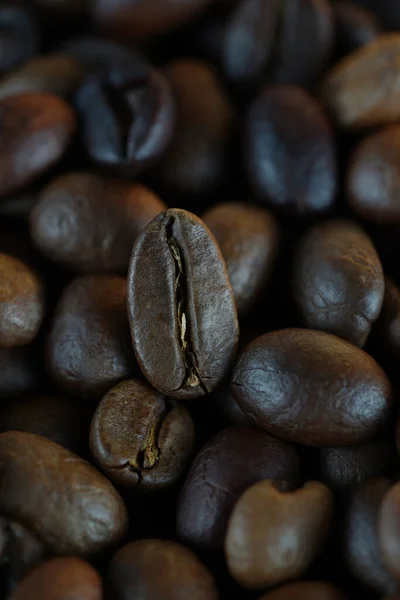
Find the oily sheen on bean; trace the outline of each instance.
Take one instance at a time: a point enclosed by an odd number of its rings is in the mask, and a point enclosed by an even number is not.
[[[355,445],[371,437],[383,427],[389,415],[391,404],[391,385],[384,372],[371,356],[347,342],[331,334],[312,330],[298,329],[287,329],[269,333],[259,337],[248,345],[242,353],[235,367],[232,380],[232,389],[237,401],[245,413],[251,417],[255,423],[275,435],[294,442],[321,447]]]

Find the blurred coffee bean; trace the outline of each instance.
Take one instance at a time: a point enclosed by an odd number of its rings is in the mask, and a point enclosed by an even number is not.
[[[159,185],[171,194],[189,198],[209,195],[217,192],[229,178],[231,147],[233,138],[234,110],[213,69],[207,64],[196,60],[182,59],[166,66],[165,73],[175,98],[177,110],[176,130],[171,144],[164,157],[155,169]]]
[[[318,225],[308,231],[301,241],[297,249],[293,270],[293,296],[301,317],[302,323],[309,328],[322,330],[335,334],[360,347],[365,345],[373,324],[379,316],[384,298],[384,274],[378,255],[369,237],[355,222],[343,220],[333,220]]]
[[[368,10],[355,4],[351,1],[343,0],[338,0],[333,5],[333,11],[335,19],[336,31],[336,39],[337,51],[339,55],[346,55],[360,47],[371,42],[380,35],[381,31],[380,23],[374,14]]]
[[[259,199],[274,208],[305,217],[330,211],[334,204],[337,188],[337,170],[333,136],[329,122],[318,103],[301,88],[286,86],[264,87],[261,93],[250,106],[245,119],[244,134],[244,162],[252,188]]]
[[[218,600],[218,594],[212,576],[194,554],[184,546],[172,541],[157,539],[148,539],[132,542],[121,548],[114,557],[108,569],[106,582],[108,591],[114,600],[149,600],[153,599],[172,600],[188,599],[195,600]]]
[[[60,175],[43,189],[31,216],[31,232],[34,243],[50,259],[61,263],[78,272],[95,272],[108,271],[126,274],[133,246],[138,235],[155,216],[167,208],[165,204],[150,190],[142,185],[89,173],[76,173]]]
[[[326,539],[333,514],[333,499],[330,490],[320,482],[307,482],[303,488],[292,491],[281,490],[278,484],[271,481],[261,481],[248,488],[236,503],[230,518],[225,541],[225,551],[228,567],[235,580],[246,587],[253,588],[266,588],[301,576],[317,557]]]
[[[400,567],[399,563],[400,555],[400,484],[396,483],[386,494],[383,499],[380,509],[378,524],[380,547],[385,565],[398,582],[400,579]]]
[[[389,415],[391,404],[391,385],[386,375],[373,358],[358,348],[333,335],[317,331],[302,329],[287,329],[269,333],[259,337],[245,348],[235,366],[232,381],[232,391],[242,410],[251,417],[253,421],[271,433],[287,440],[311,446],[323,447],[355,445],[371,437],[382,428]]]
[[[272,591],[267,593],[259,598],[258,600],[346,600],[347,597],[337,588],[332,585],[331,583],[319,581],[300,581],[281,586]]]
[[[90,565],[81,559],[70,557],[54,558],[42,564],[29,573],[12,594],[9,600],[69,600],[73,598],[79,598],[79,600],[103,600],[101,576]]]
[[[180,538],[185,542],[204,549],[221,549],[231,511],[240,495],[251,485],[263,479],[274,479],[287,481],[295,486],[299,481],[299,458],[293,446],[275,438],[256,428],[248,427],[231,427],[223,430],[215,436],[200,450],[195,459],[182,489],[178,505],[177,522],[177,531]]]
[[[24,185],[30,183],[42,173],[50,168],[62,157],[70,142],[75,129],[75,117],[71,108],[62,100],[50,94],[38,93],[27,93],[0,100],[0,195],[5,196],[14,192]]]
[[[126,532],[128,522],[124,503],[109,481],[87,463],[74,454],[44,437],[24,432],[7,432],[0,434],[0,473],[2,484],[0,491],[0,513],[5,513],[12,519],[25,525],[42,541],[49,550],[57,554],[80,556],[89,556],[104,552],[122,539]]]
[[[181,399],[200,397],[213,391],[229,373],[235,357],[238,338],[238,327],[235,303],[224,260],[213,236],[204,223],[194,215],[184,210],[170,209],[156,217],[139,236],[133,250],[128,277],[128,307],[131,333],[136,357],[143,374],[155,388],[167,395]]]
[[[362,129],[392,123],[398,121],[400,116],[400,89],[398,85],[398,63],[400,55],[400,34],[386,34],[378,37],[372,42],[357,50],[335,65],[326,76],[322,85],[322,99],[331,112],[335,120],[340,127],[352,130]]]
[[[207,211],[202,218],[216,238],[227,267],[228,274],[232,287],[238,312],[241,316],[246,313],[259,298],[264,291],[276,259],[279,242],[279,231],[275,219],[265,209],[248,204],[231,202],[219,204]]]
[[[126,305],[126,281],[123,277],[95,275],[75,279],[65,289],[58,303],[48,337],[46,356],[48,371],[59,389],[71,394],[99,400],[112,387],[121,380],[128,378],[135,372],[135,361],[129,334],[129,329]]]
[[[188,410],[174,401],[167,398],[149,386],[137,380],[128,380],[119,384],[108,392],[97,407],[91,426],[90,441],[92,454],[99,467],[115,485],[138,488],[140,490],[159,490],[175,484],[182,476],[188,464],[194,445],[194,426]]]
[[[38,52],[40,40],[40,30],[39,25],[32,11],[28,8],[29,3],[24,4],[16,1],[2,1],[0,5],[0,72],[5,72],[10,70],[21,64]]]
[[[40,378],[39,368],[40,360],[38,360],[37,351],[35,346],[29,345],[27,346],[18,346],[11,348],[0,348],[0,398],[4,398],[16,396],[33,391],[38,385]]]

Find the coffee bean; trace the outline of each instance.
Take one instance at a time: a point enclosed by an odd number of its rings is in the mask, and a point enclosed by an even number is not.
[[[303,324],[309,328],[324,330],[337,335],[360,347],[364,347],[373,324],[380,314],[384,296],[384,274],[378,255],[368,235],[354,221],[334,220],[316,226],[309,231],[302,240],[297,250],[294,265],[293,293]]]
[[[373,13],[346,0],[338,0],[333,5],[333,9],[336,27],[336,42],[339,55],[345,55],[375,40],[381,34],[381,28],[378,20]]]
[[[0,348],[0,370],[1,374],[0,381],[0,398],[7,398],[30,392],[35,389],[39,382],[39,367],[37,358],[37,351],[33,345],[26,346],[16,346],[12,348]]]
[[[133,250],[128,278],[128,305],[131,333],[137,360],[142,371],[151,384],[165,394],[178,398],[193,398],[209,393],[227,376],[234,360],[238,335],[238,326],[233,294],[224,262],[213,236],[203,222],[194,215],[183,210],[171,209],[160,214],[145,229],[139,237]]]
[[[299,581],[281,586],[259,598],[259,600],[346,600],[346,596],[344,596],[340,590],[329,583],[318,581]]]
[[[105,271],[127,273],[128,267],[133,245],[139,234],[152,219],[166,208],[165,204],[145,186],[94,174],[77,172],[63,175],[52,181],[41,193],[31,216],[31,231],[33,240],[40,250],[51,259],[61,263],[76,271],[91,273]]]
[[[275,262],[279,241],[279,232],[277,224],[272,215],[262,208],[241,203],[230,202],[218,204],[205,213],[202,218],[215,237],[223,255],[235,298],[237,309],[240,315],[246,314],[264,290]]]
[[[95,460],[111,481],[120,486],[133,487],[143,490],[158,490],[175,484],[182,476],[192,452],[194,443],[194,428],[192,420],[186,408],[167,398],[149,386],[137,380],[128,380],[119,384],[108,392],[98,406],[92,421],[90,437],[91,451]]]
[[[165,68],[165,73],[175,98],[177,114],[176,131],[170,147],[156,168],[158,183],[172,195],[179,195],[185,198],[207,196],[220,190],[230,177],[230,165],[234,120],[234,110],[213,69],[204,62],[187,59],[181,59],[170,64]]]
[[[400,525],[400,484],[396,483],[386,494],[383,499],[380,507],[378,521],[378,526],[380,547],[384,563],[387,568],[397,581],[399,581],[400,575],[399,559],[400,557],[400,541],[399,537]]]
[[[39,25],[32,11],[28,8],[29,4],[25,5],[19,2],[11,1],[3,1],[0,6],[0,72],[8,71],[22,63],[38,52],[40,39]]]
[[[127,518],[125,505],[113,486],[90,465],[67,450],[43,437],[24,432],[9,432],[0,434],[0,475],[2,483],[0,491],[0,513],[4,512],[13,520],[20,521],[42,541],[50,551],[59,554],[78,556],[89,556],[103,552],[121,540],[125,534],[127,527]]]
[[[301,576],[315,560],[325,541],[329,528],[333,511],[333,498],[328,488],[319,482],[309,482],[302,488],[293,492],[283,491],[273,481],[261,481],[248,488],[236,503],[229,521],[225,542],[225,552],[230,573],[240,584],[250,588],[265,588]]]
[[[223,430],[215,436],[200,450],[193,463],[180,495],[177,517],[177,533],[184,542],[206,549],[221,549],[229,517],[236,501],[247,487],[263,479],[275,479],[287,481],[295,485],[299,480],[299,461],[296,451],[291,445],[277,439],[256,428],[248,427],[231,427]]]
[[[81,559],[70,557],[62,557],[53,559],[44,563],[33,570],[20,584],[11,596],[9,600],[56,600],[68,600],[74,598],[78,598],[81,600],[102,600],[103,596],[102,589],[102,584],[100,576],[90,565]]]
[[[58,303],[47,342],[46,358],[48,371],[59,389],[83,397],[99,399],[116,383],[131,376],[135,371],[135,362],[130,340],[126,302],[126,281],[123,277],[94,275],[75,279],[65,289]]]
[[[400,222],[400,204],[398,200],[400,185],[400,126],[390,126],[364,139],[356,149],[352,157],[348,173],[347,190],[350,206],[353,211],[362,218],[378,223],[395,224]]]
[[[218,594],[212,577],[208,571],[192,552],[183,546],[171,541],[155,539],[134,541],[120,549],[114,557],[109,567],[107,575],[107,587],[111,597],[117,600],[150,600],[158,598],[165,600],[180,600],[186,598],[193,600],[218,600]]]
[[[75,117],[73,111],[64,101],[49,94],[37,93],[28,93],[0,100],[0,195],[4,196],[33,181],[39,175],[51,167],[62,157],[70,142],[75,129]]]
[[[42,284],[33,270],[19,260],[9,255],[0,254],[0,345],[3,349],[31,343],[36,337],[44,316],[44,290]]]
[[[398,64],[400,53],[400,34],[387,34],[380,36],[373,42],[357,50],[341,61],[328,73],[322,85],[322,98],[339,126],[346,129],[355,130],[387,124],[398,121],[400,114],[400,91],[397,81]]]
[[[328,121],[321,108],[312,97],[300,88],[288,86],[265,87],[260,94],[253,102],[247,112],[244,129],[244,162],[252,189],[260,200],[277,209],[303,216],[327,212],[334,206],[337,184],[337,171],[332,132]]]
[[[333,335],[312,330],[288,329],[274,332],[261,336],[247,346],[239,358],[233,373],[232,388],[235,398],[245,413],[266,430],[285,439],[310,446],[322,447],[355,445],[371,437],[381,429],[389,414],[391,400],[391,388],[388,378],[373,358],[356,347]]]

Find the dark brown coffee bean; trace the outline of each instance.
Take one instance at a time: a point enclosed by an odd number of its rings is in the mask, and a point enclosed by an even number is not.
[[[135,372],[135,361],[130,340],[126,301],[126,281],[123,277],[98,275],[78,278],[66,287],[57,306],[47,344],[47,368],[54,381],[61,390],[80,396],[99,399],[112,387],[121,380],[128,378]]]
[[[337,50],[340,55],[345,55],[375,40],[381,33],[381,28],[378,20],[373,13],[366,9],[355,4],[351,1],[343,0],[338,0],[332,6],[334,13],[336,29],[336,38]]]
[[[380,507],[378,524],[380,548],[382,553],[384,564],[398,582],[400,579],[400,521],[400,484],[396,483],[386,494],[383,499]]]
[[[0,490],[0,512],[25,525],[44,543],[49,550],[57,554],[81,556],[88,556],[101,553],[120,541],[126,532],[128,522],[125,505],[119,495],[110,483],[88,463],[69,451],[43,437],[24,432],[8,432],[0,434],[0,475],[2,483]]]
[[[39,25],[32,11],[29,10],[29,2],[25,5],[20,2],[12,1],[3,1],[0,6],[0,72],[8,71],[22,63],[35,54],[39,49],[40,34],[39,33]]]
[[[383,498],[390,487],[390,483],[383,479],[371,479],[357,486],[349,497],[346,507],[346,521],[344,529],[344,555],[347,566],[353,576],[364,585],[381,594],[395,592],[397,585],[384,566],[378,539],[378,520]]]
[[[48,55],[36,57],[25,63],[18,69],[7,76],[0,80],[0,98],[8,97],[28,92],[43,92],[67,98],[71,96],[83,79],[84,71],[80,64],[72,57],[55,54],[48,54]]]
[[[400,34],[387,34],[380,36],[373,42],[359,49],[338,63],[327,75],[322,86],[322,99],[329,109],[338,125],[347,129],[359,129],[392,123],[398,121],[400,116],[400,90],[397,77],[400,52]]]
[[[266,430],[285,439],[306,445],[323,447],[355,445],[371,437],[382,428],[389,414],[391,403],[391,387],[388,378],[373,358],[356,347],[333,335],[318,331],[297,329],[285,329],[261,336],[247,346],[237,362],[232,379],[232,390],[237,401],[245,413]]]
[[[158,598],[164,600],[218,600],[218,594],[212,576],[192,552],[185,547],[172,541],[153,539],[134,541],[119,550],[110,564],[107,575],[107,586],[112,598],[116,600],[154,600]]]
[[[30,345],[30,346],[7,348],[0,348],[0,398],[4,398],[11,397],[30,392],[35,389],[39,382],[39,378],[38,358],[36,348]]]
[[[216,238],[226,264],[238,311],[241,316],[248,311],[264,290],[275,262],[279,241],[279,231],[275,219],[267,211],[262,208],[242,203],[231,202],[218,204],[205,213],[202,218]]]
[[[215,0],[93,0],[92,5],[92,13],[95,20],[102,30],[119,39],[126,39],[130,44],[133,40],[143,41],[175,28],[184,22],[196,16]]]
[[[16,258],[9,255],[0,253],[0,347],[9,348],[16,346],[29,344],[34,340],[38,332],[44,316],[45,306],[43,285],[33,270]]]
[[[136,487],[142,490],[158,490],[175,484],[182,476],[193,450],[194,440],[194,426],[189,413],[186,408],[167,398],[149,386],[137,380],[129,380],[121,383],[109,391],[99,404],[94,415],[91,427],[90,442],[93,457],[111,481],[120,486]]]
[[[0,195],[4,196],[12,193],[24,185],[31,182],[39,175],[51,167],[62,157],[70,142],[75,129],[75,117],[71,108],[62,100],[49,94],[37,93],[28,93],[1,99],[0,105]]]
[[[267,593],[257,600],[346,600],[346,598],[339,589],[329,583],[320,581],[301,581],[287,584]]]
[[[75,599],[84,600],[103,600],[101,576],[89,564],[80,559],[72,557],[64,557],[50,560],[35,568],[20,584],[11,596],[9,600],[71,600]]]
[[[304,216],[326,212],[332,208],[335,200],[337,184],[337,171],[332,132],[328,121],[322,110],[315,100],[302,89],[288,86],[265,87],[247,111],[244,132],[244,160],[248,175],[254,192],[260,200],[277,209]]]
[[[330,526],[333,510],[333,499],[330,490],[320,482],[309,482],[302,488],[292,492],[283,491],[272,481],[261,481],[248,488],[237,502],[231,515],[225,540],[225,552],[229,571],[236,581],[246,587],[260,589],[275,585],[301,576],[315,560],[324,543]]]
[[[399,200],[400,178],[400,126],[390,126],[364,139],[354,152],[349,167],[347,183],[347,191],[350,208],[360,217],[377,223],[396,224],[400,223],[400,204]]]
[[[88,272],[114,271],[126,274],[134,242],[139,234],[152,219],[166,208],[165,204],[147,188],[139,184],[133,184],[123,180],[112,179],[89,173],[69,173],[57,177],[43,190],[31,215],[31,231],[34,242],[41,251],[51,259],[61,263],[77,271]]]
[[[221,549],[229,517],[236,501],[247,487],[263,479],[274,479],[287,481],[295,485],[299,482],[299,460],[295,449],[289,444],[275,438],[256,428],[248,427],[230,427],[220,432],[209,441],[196,456],[181,492],[178,508],[177,521],[178,536],[187,543],[207,549]]]
[[[324,330],[337,335],[360,347],[365,345],[373,324],[380,314],[384,296],[384,274],[378,255],[368,235],[354,221],[336,220],[320,224],[311,229],[305,236],[298,247],[294,264],[293,294],[303,322],[308,328]]]
[[[212,234],[201,220],[187,211],[171,209],[160,214],[149,224],[138,238],[132,254],[128,279],[128,305],[131,333],[136,356],[140,367],[145,376],[155,388],[168,395],[178,398],[193,398],[209,393],[228,375],[235,355],[238,336],[238,326],[234,298],[223,258]]]
[[[229,169],[234,119],[233,108],[213,70],[208,64],[196,60],[182,59],[167,66],[165,73],[173,92],[177,107],[177,119],[176,130],[170,147],[156,169],[159,182],[171,195],[179,194],[186,197],[195,196],[205,196],[217,192],[230,177]]]

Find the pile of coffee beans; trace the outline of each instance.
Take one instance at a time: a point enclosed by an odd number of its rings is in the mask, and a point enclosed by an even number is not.
[[[400,0],[0,0],[0,600],[400,600]]]

